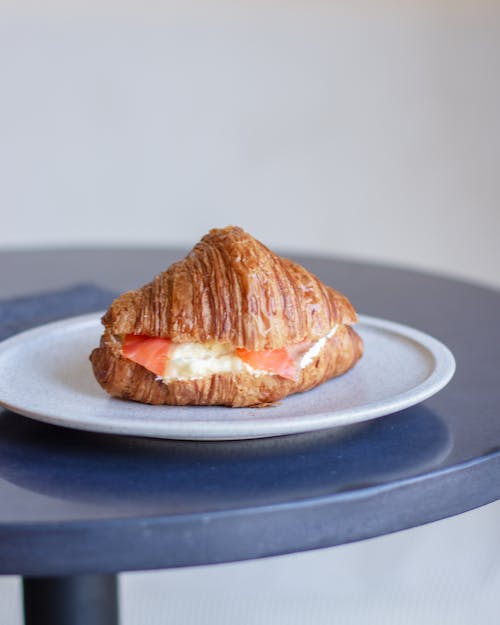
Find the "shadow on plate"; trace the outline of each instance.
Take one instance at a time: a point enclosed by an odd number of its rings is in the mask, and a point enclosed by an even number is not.
[[[303,434],[243,441],[197,442],[153,439],[90,433],[48,425],[5,411],[0,414],[0,477],[25,489],[59,499],[84,502],[100,507],[111,507],[120,511],[175,514],[269,504],[347,492],[411,476],[435,468],[449,452],[453,443],[443,420],[422,404],[391,415],[360,424]]]

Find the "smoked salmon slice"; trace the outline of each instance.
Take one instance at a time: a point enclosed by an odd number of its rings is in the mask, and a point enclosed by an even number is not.
[[[253,368],[257,370],[269,372],[291,380],[296,380],[298,376],[298,368],[295,360],[288,352],[286,348],[281,348],[272,350],[249,351],[239,347],[236,351],[239,357]]]
[[[133,361],[159,376],[164,377],[172,344],[170,339],[140,335],[127,334],[122,345],[122,356]]]

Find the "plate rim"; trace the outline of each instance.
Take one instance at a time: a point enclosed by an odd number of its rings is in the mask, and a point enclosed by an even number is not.
[[[111,425],[100,417],[92,416],[83,421],[41,411],[35,411],[1,399],[2,383],[0,379],[0,407],[45,423],[79,430],[118,435],[137,436],[179,440],[204,441],[255,439],[309,432],[355,424],[395,413],[424,401],[440,391],[450,382],[456,370],[456,362],[452,352],[443,342],[431,335],[408,325],[374,316],[358,314],[359,325],[382,329],[411,340],[427,350],[434,359],[435,366],[428,377],[411,389],[374,402],[369,402],[344,410],[336,415],[334,410],[311,415],[305,414],[288,417],[287,426],[283,429],[283,418],[259,421],[257,425],[260,433],[255,433],[255,422],[251,420],[234,420],[230,423],[233,435],[224,434],[227,421],[172,420],[166,421],[144,421],[145,427],[137,427],[137,420],[130,421],[128,416]],[[100,324],[101,318],[105,311],[97,311],[49,322],[16,334],[0,342],[0,358],[8,351],[57,329],[61,330],[76,326]],[[155,410],[165,409],[165,406],[152,406],[145,404],[137,404]],[[103,401],[124,401],[105,394]],[[196,426],[203,427],[205,431],[195,433]],[[191,406],[200,410],[207,408],[203,406]],[[170,432],[164,432],[168,425],[172,426]],[[229,407],[219,407],[231,411],[236,409]],[[211,432],[206,432],[209,423]]]

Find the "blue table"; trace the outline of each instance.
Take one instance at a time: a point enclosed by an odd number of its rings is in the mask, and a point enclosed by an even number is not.
[[[0,414],[0,574],[24,575],[26,624],[110,625],[117,622],[116,572],[197,565],[250,559],[331,546],[397,531],[454,515],[500,498],[500,292],[465,283],[398,269],[352,262],[295,256],[297,260],[350,297],[359,312],[411,325],[437,337],[449,346],[457,359],[457,373],[447,388],[419,406],[357,426],[264,440],[206,443],[170,441],[93,434],[48,426],[3,410]],[[137,287],[183,254],[180,250],[51,251],[1,253],[0,299],[85,282],[116,291]]]

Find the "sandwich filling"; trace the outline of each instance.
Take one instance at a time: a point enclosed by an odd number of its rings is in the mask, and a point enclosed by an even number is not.
[[[124,357],[146,368],[166,383],[176,380],[192,380],[205,378],[215,374],[227,373],[236,374],[246,372],[257,377],[272,374],[296,381],[302,369],[308,366],[324,348],[328,339],[334,335],[338,327],[336,324],[325,336],[314,342],[308,341],[298,344],[274,350],[251,351],[222,343],[201,344],[197,343],[173,343],[170,339],[130,334],[125,336],[122,345],[121,352]]]

